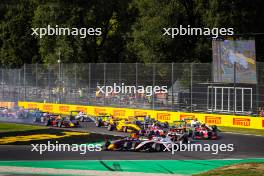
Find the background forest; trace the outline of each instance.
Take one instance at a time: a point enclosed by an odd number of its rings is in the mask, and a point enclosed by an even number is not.
[[[236,35],[243,35],[243,37],[254,36],[256,40],[256,47],[257,61],[264,61],[264,38],[262,33],[264,33],[264,0],[258,0],[147,0],[31,0],[1,0],[0,5],[0,66],[13,68],[22,66],[25,63],[57,63],[59,52],[63,63],[89,63],[110,62],[114,63],[119,62],[141,62],[145,63],[154,62],[212,62],[211,38],[203,36],[178,36],[173,39],[169,37],[163,36],[163,28],[170,27],[178,27],[179,25],[195,27],[218,27],[233,28]],[[32,31],[31,28],[42,27],[46,27],[47,25],[63,27],[75,27],[79,28],[86,27],[102,28],[102,36],[89,36],[83,39],[75,36],[46,36],[42,39],[31,35]]]

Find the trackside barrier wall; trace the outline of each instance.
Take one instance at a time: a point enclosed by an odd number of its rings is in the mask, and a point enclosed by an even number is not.
[[[116,117],[122,118],[126,118],[130,116],[141,115],[148,115],[162,122],[168,121],[170,124],[174,121],[179,120],[186,118],[190,118],[192,119],[197,118],[198,120],[210,125],[226,126],[231,127],[249,128],[256,129],[264,129],[264,118],[258,117],[241,116],[227,115],[214,114],[196,113],[192,113],[174,112],[166,111],[148,110],[140,109],[118,108],[107,107],[93,106],[84,106],[78,105],[60,104],[42,103],[32,102],[18,102],[18,106],[26,108],[37,108],[43,111],[53,113],[57,113],[67,115],[72,111],[77,110],[82,111],[88,114],[93,115],[98,115],[101,113],[108,113]]]
[[[0,107],[14,108],[13,107],[17,104],[14,102],[0,102]]]

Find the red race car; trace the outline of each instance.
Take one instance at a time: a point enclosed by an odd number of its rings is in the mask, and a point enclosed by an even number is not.
[[[195,139],[210,139],[215,140],[213,139],[218,139],[217,128],[216,126],[209,127],[203,124],[204,125],[198,126],[200,127],[195,127],[193,133],[192,138]]]
[[[51,115],[47,120],[46,122],[46,126],[64,127],[80,127],[80,125],[79,121],[75,120],[75,118],[66,117],[62,117],[59,115]]]

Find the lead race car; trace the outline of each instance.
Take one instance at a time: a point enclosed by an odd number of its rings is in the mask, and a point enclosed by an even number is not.
[[[181,142],[182,143],[187,143],[188,141],[188,135],[186,134],[179,135],[175,133],[169,133],[165,136],[156,136],[149,138],[139,138],[138,136],[128,137],[119,140],[111,141],[113,142],[107,141],[105,144],[105,148],[106,150],[115,151],[124,151],[122,150],[129,151],[135,151],[140,152],[144,151],[151,152],[158,152],[167,151],[165,150],[170,151],[170,150],[173,146],[174,145]]]

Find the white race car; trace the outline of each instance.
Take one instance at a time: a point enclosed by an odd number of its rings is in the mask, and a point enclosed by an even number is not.
[[[188,141],[188,135],[186,134],[182,134],[180,137],[178,134],[174,133],[168,133],[166,137],[153,137],[153,138],[149,140],[149,139],[142,140],[142,142],[136,146],[135,151],[148,151],[155,152],[170,151],[170,150],[176,143],[183,142],[183,143]]]

